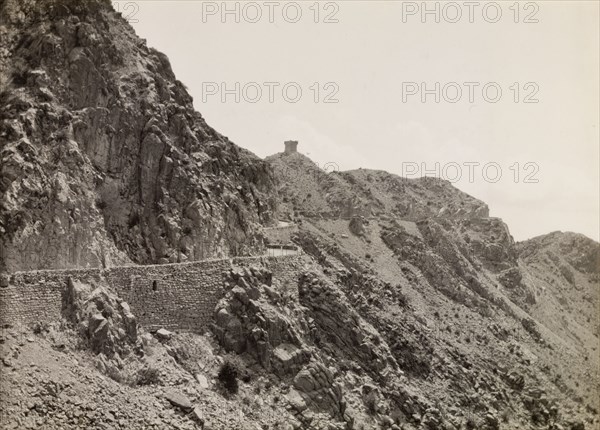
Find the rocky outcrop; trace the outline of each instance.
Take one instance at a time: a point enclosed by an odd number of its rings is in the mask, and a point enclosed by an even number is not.
[[[408,233],[404,227],[395,222],[382,222],[381,239],[398,257],[402,261],[407,261],[418,268],[428,283],[450,298],[464,304],[476,305],[472,294],[487,295],[487,289],[483,287],[475,269],[468,257],[468,252],[463,243],[452,241],[449,233],[445,231],[444,224],[434,220],[424,220],[417,224],[422,236]]]
[[[565,232],[555,232],[540,236],[517,244],[518,255],[525,260],[533,262],[540,259],[540,255],[545,251],[548,256],[553,262],[559,266],[566,263],[574,269],[579,272],[592,275],[600,273],[600,245],[596,242],[580,234]],[[548,252],[554,253],[554,257],[548,255]],[[564,259],[564,263],[559,260]]]
[[[294,388],[299,392],[304,402],[301,401],[294,404],[296,411],[302,412],[309,407],[313,410],[320,412],[325,412],[336,418],[342,418],[346,409],[346,405],[343,399],[342,388],[338,383],[334,382],[334,377],[330,370],[321,363],[315,361],[308,364],[298,372],[294,378],[293,383]]]
[[[500,283],[504,286],[509,289],[513,289],[518,287],[521,285],[522,277],[522,273],[517,267],[513,267],[503,271],[498,275],[498,279]]]
[[[230,291],[215,307],[215,323],[214,330],[220,342],[226,350],[238,353],[249,352],[265,369],[272,370],[279,376],[294,375],[309,358],[310,354],[290,321],[271,301],[276,300],[278,294],[272,287],[272,273],[262,268],[253,267],[231,270],[228,274]]]
[[[65,293],[63,311],[67,319],[74,323],[83,339],[87,341],[91,350],[97,354],[102,354],[110,359],[116,356],[123,357],[135,352],[141,352],[141,343],[138,338],[138,324],[127,303],[121,300],[105,286],[85,284],[70,278]]]
[[[0,116],[1,163],[0,200],[1,269],[12,271],[44,268],[99,267],[133,261],[137,263],[175,262],[248,252],[262,245],[257,233],[260,224],[269,222],[273,213],[272,176],[267,165],[248,151],[241,149],[207,125],[201,115],[193,110],[192,99],[181,82],[176,79],[166,56],[146,45],[119,14],[115,13],[109,2],[94,0],[84,2],[64,1],[7,0],[0,5],[0,81],[2,85]]]
[[[360,363],[364,363],[368,369],[378,374],[385,374],[390,369],[397,369],[397,364],[391,354],[388,346],[375,329],[360,316],[340,291],[313,273],[308,272],[302,275],[299,282],[299,302],[307,308],[316,328],[311,334],[317,345],[326,343],[333,345],[343,351],[344,356],[355,359]]]
[[[349,223],[349,228],[350,232],[359,237],[364,235],[365,233],[365,229],[366,221],[364,217],[358,216],[353,216]]]
[[[193,408],[191,401],[184,395],[174,390],[170,390],[165,393],[165,399],[174,406],[186,412],[190,412]]]
[[[332,371],[325,366],[318,356],[313,356],[309,344],[312,340],[301,335],[297,327],[298,321],[293,322],[281,312],[281,297],[271,283],[271,274],[263,269],[253,267],[231,270],[229,274],[229,292],[216,308],[214,333],[226,350],[242,353],[247,352],[265,369],[272,372],[284,381],[288,381],[292,386],[286,397],[298,421],[311,428],[319,428],[314,414],[324,414],[331,419],[343,420],[346,406],[341,385],[335,381]],[[311,319],[308,315],[303,318],[298,315],[299,320]]]

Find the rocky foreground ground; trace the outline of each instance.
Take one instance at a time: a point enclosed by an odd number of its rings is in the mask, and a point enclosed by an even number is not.
[[[393,252],[383,255],[384,240],[371,235],[373,228],[367,225],[360,237],[353,234],[347,221],[323,221],[331,233],[322,237],[317,227],[302,228],[296,239],[308,253],[299,257],[306,268],[294,284],[284,284],[263,267],[231,268],[223,287],[226,294],[214,310],[214,324],[204,333],[172,333],[163,329],[147,334],[127,304],[101,282],[90,286],[74,280],[69,283],[63,322],[4,328],[1,341],[3,422],[6,428],[71,428],[340,429],[581,429],[597,427],[598,419],[594,403],[597,391],[597,345],[584,336],[596,336],[580,328],[572,312],[556,308],[552,319],[563,318],[562,331],[553,331],[551,324],[542,324],[548,303],[542,307],[534,292],[527,313],[505,297],[503,302],[476,289],[471,295],[431,285],[427,278],[434,275],[408,265],[406,256],[399,265]],[[532,269],[523,263],[524,278],[536,276],[534,270],[551,254],[565,267],[567,256],[546,251],[540,260],[527,256]],[[364,241],[375,256],[362,260],[351,253]],[[350,243],[343,250],[326,241],[330,234]],[[385,281],[385,276],[408,280],[406,286]],[[545,290],[544,294],[554,297],[565,292]],[[576,253],[577,262],[585,264],[584,253]],[[440,260],[432,270],[444,270]],[[572,276],[583,278],[571,265]],[[522,244],[531,252],[535,244]]]

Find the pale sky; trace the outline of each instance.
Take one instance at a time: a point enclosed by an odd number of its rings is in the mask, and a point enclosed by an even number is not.
[[[362,167],[421,177],[425,169],[451,180],[461,168],[462,177],[454,185],[489,204],[491,215],[503,218],[517,241],[557,230],[578,232],[599,240],[599,161],[599,1],[563,1],[525,2],[475,2],[471,9],[463,2],[427,2],[433,12],[422,17],[421,2],[383,1],[294,2],[240,2],[163,1],[113,2],[125,15],[129,15],[139,36],[169,57],[175,73],[193,95],[195,107],[213,127],[239,145],[263,157],[283,150],[283,140],[300,140],[299,150],[321,165],[334,162],[342,171]],[[430,91],[421,102],[421,82]],[[292,103],[298,87],[303,91],[297,102]],[[492,183],[500,167],[502,178]],[[338,103],[324,103],[326,95]],[[440,101],[435,103],[437,81]],[[498,87],[503,92],[494,104]],[[223,15],[225,3],[231,13]],[[439,23],[434,12],[438,3]],[[222,83],[229,93],[221,94]]]

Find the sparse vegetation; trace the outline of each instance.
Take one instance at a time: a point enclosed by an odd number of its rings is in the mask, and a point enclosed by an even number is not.
[[[365,396],[364,402],[367,412],[371,415],[376,415],[377,413],[377,409],[378,397],[375,392],[372,392]]]
[[[219,370],[219,374],[216,376],[221,384],[229,394],[237,394],[239,387],[238,376],[239,378],[239,372],[237,364],[229,358],[227,358]]]
[[[97,198],[95,202],[96,207],[100,210],[102,210],[106,208],[107,207],[107,203],[103,200],[101,198]]]
[[[468,430],[477,430],[480,428],[478,419],[477,418],[473,413],[467,413],[465,419],[465,429]]]
[[[131,381],[131,385],[136,386],[140,386],[160,384],[160,370],[152,365],[146,365],[137,371],[133,377]]]
[[[534,340],[539,341],[541,340],[541,335],[537,326],[537,324],[533,319],[529,318],[526,317],[521,320],[521,323],[523,327],[534,339]]]
[[[403,308],[407,308],[409,303],[408,304],[408,299],[407,297],[402,291],[398,290],[396,294],[397,300],[398,305]]]
[[[32,328],[33,333],[37,335],[42,335],[40,334],[48,333],[50,330],[50,326],[47,322],[43,322],[37,321],[39,322],[35,322]]]

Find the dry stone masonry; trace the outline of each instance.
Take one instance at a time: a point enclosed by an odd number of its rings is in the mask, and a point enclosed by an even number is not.
[[[18,323],[50,322],[62,319],[69,280],[93,284],[106,283],[124,300],[128,303],[142,326],[149,330],[159,329],[201,331],[207,328],[212,319],[216,304],[225,293],[224,284],[226,273],[235,266],[259,265],[271,271],[275,280],[283,285],[294,282],[303,268],[298,256],[293,255],[282,257],[246,257],[175,264],[117,267],[101,269],[46,270],[13,273],[0,288],[0,322],[2,326]]]

